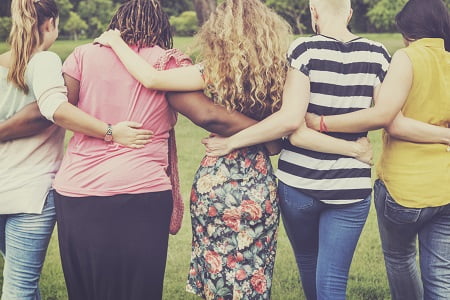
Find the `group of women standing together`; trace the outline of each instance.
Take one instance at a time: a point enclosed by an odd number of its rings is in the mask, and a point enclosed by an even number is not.
[[[383,45],[355,35],[346,29],[352,13],[349,0],[310,0],[310,9],[314,36],[298,38],[290,45],[290,26],[258,0],[224,0],[197,34],[201,63],[193,66],[188,57],[173,48],[169,22],[158,0],[131,0],[122,4],[110,22],[109,29],[93,43],[76,48],[63,64],[54,53],[47,51],[58,36],[58,11],[54,0],[12,0],[11,50],[0,56],[0,156],[2,168],[0,172],[0,247],[5,259],[2,299],[40,299],[38,283],[48,243],[57,218],[60,251],[69,300],[132,299],[161,299],[169,232],[176,233],[180,228],[183,209],[179,192],[174,131],[177,111],[216,135],[204,140],[207,153],[194,179],[190,202],[193,238],[187,290],[206,299],[270,299],[280,212],[298,265],[306,299],[345,299],[348,274],[353,254],[369,211],[371,195],[371,150],[366,131],[384,127],[383,151],[377,167],[378,179],[375,183],[375,203],[392,299],[448,299],[450,286],[450,197],[449,184],[450,104],[450,16],[443,0],[409,0],[395,19],[407,47],[396,52],[391,60]],[[63,127],[75,131],[63,158]],[[268,156],[280,152],[279,168],[274,174]],[[417,236],[420,250],[420,273],[415,262]]]

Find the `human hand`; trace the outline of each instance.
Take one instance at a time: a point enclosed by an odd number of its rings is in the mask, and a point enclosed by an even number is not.
[[[110,30],[103,32],[99,37],[94,40],[94,43],[102,45],[102,46],[111,47],[114,42],[120,39],[122,39],[121,36],[120,31],[117,29],[113,29],[115,30],[110,29]]]
[[[213,134],[212,134],[207,138],[202,139],[202,145],[203,143],[206,149],[206,155],[211,156],[221,156],[226,155],[233,151],[234,150],[229,144],[229,138],[228,138]]]
[[[361,137],[355,142],[357,145],[357,156],[355,156],[356,159],[364,163],[368,164],[372,166],[373,164],[373,150],[370,141],[367,137]]]
[[[143,129],[138,129],[142,127],[142,124],[136,122],[128,121],[124,121],[116,124],[112,126],[113,137],[113,141],[126,147],[133,148],[143,148],[145,144],[150,143],[153,136],[153,132],[149,130]]]
[[[313,113],[306,113],[305,117],[305,121],[308,128],[318,131],[320,130],[320,116]]]

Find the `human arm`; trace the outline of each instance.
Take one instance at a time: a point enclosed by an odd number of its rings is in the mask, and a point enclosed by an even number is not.
[[[438,143],[450,145],[450,128],[430,124],[406,117],[400,112],[390,124],[385,128],[388,133],[395,138],[400,139],[411,142],[420,143]]]
[[[130,48],[122,39],[118,30],[110,30],[103,33],[101,36],[94,40],[94,42],[111,48],[116,54],[131,75],[137,79],[141,84],[147,88],[155,89],[165,91],[194,91],[203,89],[205,84],[198,66],[191,66],[160,71],[155,68]]]
[[[79,81],[64,73],[64,80],[67,87],[67,98],[69,102],[62,102],[54,112],[52,116],[56,124],[64,128],[93,137],[100,138],[104,138],[108,128],[108,124],[93,117],[73,105],[78,103],[79,87]],[[136,122],[125,121],[112,125],[112,131],[113,141],[122,145],[134,148],[141,148],[146,144],[151,141],[152,132],[148,130],[139,129],[142,125]],[[49,101],[52,99],[44,99],[40,102]],[[40,105],[44,106],[47,104],[43,103]]]
[[[97,119],[87,114],[68,102],[67,91],[61,72],[62,67],[60,58],[54,52],[45,51],[36,53],[28,65],[28,70],[27,79],[30,89],[30,91],[37,100],[38,107],[42,115],[47,119],[67,129],[85,134],[94,137],[103,138],[109,129],[108,124]],[[127,124],[118,127],[113,135],[114,141],[125,146],[140,148],[148,142],[151,131],[131,128],[125,128]],[[129,124],[134,126],[140,124]]]
[[[375,105],[372,107],[345,114],[326,116],[322,117],[325,123],[328,131],[333,132],[362,132],[386,127],[392,122],[403,106],[408,96],[412,84],[413,76],[412,65],[407,55],[404,51],[399,50],[394,54],[388,71],[379,91],[376,89],[374,93]],[[314,129],[318,129],[320,120],[317,116],[312,120],[308,120],[308,126]]]
[[[354,142],[332,137],[321,133],[307,127],[304,122],[296,131],[289,136],[289,140],[292,145],[302,148],[315,151],[343,155],[356,158],[357,159],[368,164],[372,164],[372,159],[373,155],[372,148],[367,138],[363,137]],[[334,146],[330,148],[330,143]]]
[[[260,143],[270,140],[274,140],[292,134],[299,129],[295,136],[301,138],[302,147],[308,149],[329,153],[336,153],[344,155],[349,155],[354,157],[360,154],[354,142],[340,140],[336,144],[336,139],[327,135],[318,132],[314,133],[303,125],[305,113],[309,102],[310,92],[310,84],[308,76],[294,69],[290,69],[288,72],[283,93],[283,102],[280,110],[258,123],[228,138],[216,137],[205,139],[204,143],[207,149],[207,154],[213,156],[225,155],[235,149]],[[304,132],[310,135],[321,138],[318,140],[303,137]]]
[[[44,118],[40,112],[38,106],[36,102],[32,102],[24,107],[10,118],[0,123],[0,143],[5,142],[16,139],[32,136],[41,132],[53,124]]]
[[[168,93],[167,98],[171,107],[189,119],[198,126],[203,128],[208,131],[224,136],[229,136],[258,122],[236,111],[229,111],[224,107],[213,103],[203,92],[188,92],[186,93]]]
[[[170,105],[177,111],[185,116],[198,126],[203,128],[211,132],[224,136],[229,136],[258,122],[257,121],[248,117],[243,114],[236,111],[228,111],[225,107],[215,104],[202,92],[186,92],[182,93],[178,92],[170,92],[167,96]],[[269,142],[265,144],[267,149],[270,154],[275,154],[280,151],[277,143],[273,142]]]
[[[441,143],[448,144],[450,132],[449,128],[430,124],[406,117],[402,114],[401,109],[405,103],[411,88],[413,80],[413,69],[411,61],[404,51],[397,51],[393,58],[385,79],[383,83],[375,89],[374,94],[375,104],[373,107],[346,114],[322,117],[328,131],[333,132],[357,132],[376,129],[384,127],[389,134],[397,138],[412,142],[425,143]],[[308,113],[306,118],[308,127],[319,130],[321,117]]]

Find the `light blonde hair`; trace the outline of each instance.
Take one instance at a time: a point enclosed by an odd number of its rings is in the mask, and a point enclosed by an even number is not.
[[[347,17],[350,12],[351,6],[351,1],[349,0],[310,0],[310,5],[314,5],[319,12],[321,12],[337,16],[343,16]]]
[[[196,37],[197,46],[199,50],[199,57],[204,67],[204,72],[208,85],[206,91],[213,99],[215,103],[225,106],[228,110],[235,110],[259,119],[263,118],[276,110],[280,107],[283,88],[287,70],[286,54],[291,40],[290,27],[283,19],[258,0],[226,0],[220,4],[200,30]]]
[[[12,62],[9,70],[7,79],[27,94],[29,89],[25,81],[25,72],[28,62],[38,46],[42,44],[42,35],[39,29],[42,24],[47,20],[51,18],[55,21],[58,16],[58,10],[54,0],[13,0],[11,4],[12,28],[9,37],[9,42],[11,46],[11,54]]]

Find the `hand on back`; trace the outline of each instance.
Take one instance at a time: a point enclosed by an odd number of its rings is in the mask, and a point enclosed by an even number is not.
[[[142,124],[136,122],[128,121],[124,121],[116,124],[112,126],[113,137],[113,141],[126,147],[133,148],[143,148],[146,144],[150,143],[153,136],[153,132],[145,129],[141,129]]]

